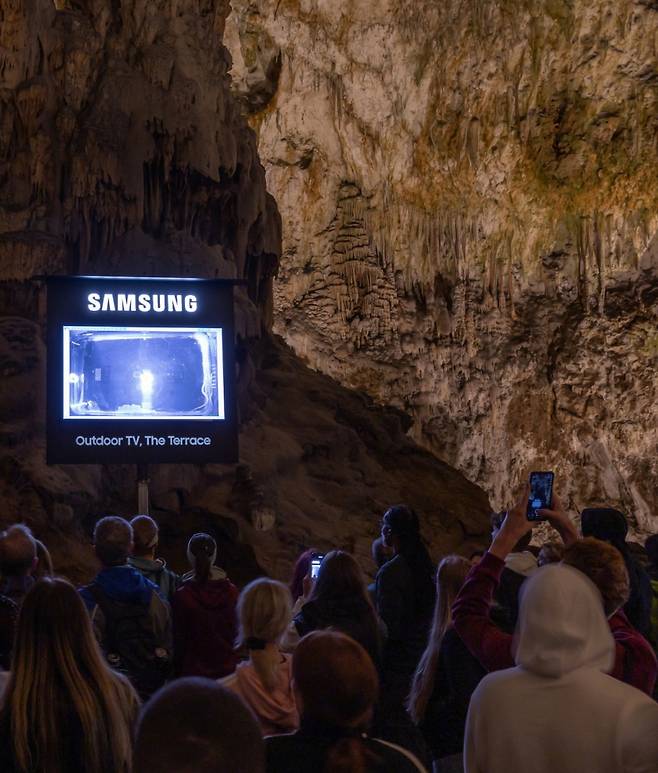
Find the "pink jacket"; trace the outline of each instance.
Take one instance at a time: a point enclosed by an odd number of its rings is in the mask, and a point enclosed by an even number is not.
[[[291,655],[281,654],[282,659],[277,676],[277,682],[273,692],[268,691],[262,683],[253,665],[249,661],[241,663],[237,666],[235,673],[220,681],[221,685],[234,692],[251,708],[259,722],[263,736],[294,732],[299,726],[299,718],[291,683]]]

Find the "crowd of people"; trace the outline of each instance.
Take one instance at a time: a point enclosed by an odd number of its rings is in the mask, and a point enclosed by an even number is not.
[[[644,549],[627,541],[627,520],[619,510],[595,507],[582,511],[580,534],[556,494],[550,509],[540,512],[560,537],[540,545],[532,545],[532,524],[526,517],[527,491],[509,511],[491,514],[492,544],[470,556],[446,555],[435,565],[423,540],[418,515],[408,506],[396,505],[385,511],[372,551],[377,576],[371,586],[355,557],[342,550],[303,550],[291,572],[290,585],[262,576],[239,590],[221,567],[215,540],[207,533],[193,534],[186,549],[190,572],[178,577],[158,555],[158,525],[148,516],[101,518],[94,528],[93,547],[101,568],[94,580],[80,589],[55,575],[47,549],[25,525],[15,524],[0,534],[0,768],[8,773],[211,773],[368,773],[433,771],[437,773],[658,773],[658,705],[656,695],[658,632],[658,535],[648,539]],[[312,560],[322,556],[318,573],[312,577]]]

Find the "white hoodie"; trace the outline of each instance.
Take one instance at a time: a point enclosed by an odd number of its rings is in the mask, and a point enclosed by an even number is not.
[[[538,570],[524,583],[515,638],[517,667],[492,673],[483,679],[472,696],[468,714],[464,748],[466,773],[658,773],[658,704],[639,691],[607,675],[614,661],[614,643],[603,609],[601,596],[591,581],[576,569],[562,565],[549,565]]]

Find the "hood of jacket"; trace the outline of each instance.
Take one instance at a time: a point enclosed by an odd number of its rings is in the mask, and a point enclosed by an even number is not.
[[[604,612],[602,599],[596,586],[581,572],[574,568],[560,564],[553,564],[538,569],[522,586],[519,615],[514,644],[516,665],[541,676],[557,678],[583,668],[609,672],[613,666],[615,652],[614,641]]]
[[[526,577],[531,575],[538,568],[536,556],[529,551],[523,551],[519,552],[511,552],[505,559],[505,567],[508,569]]]
[[[293,691],[291,685],[291,659],[289,655],[282,655],[283,659],[277,674],[276,686],[272,692],[268,691],[263,685],[253,665],[248,662],[242,663],[237,666],[235,675],[238,688],[248,705],[252,707],[259,717],[284,730],[295,730],[299,724],[299,719]]]
[[[128,560],[130,565],[142,572],[147,572],[151,574],[158,575],[166,569],[166,563],[163,559],[157,558],[152,560],[144,557],[131,556]]]
[[[215,609],[224,607],[228,603],[233,604],[234,594],[234,587],[223,570],[213,566],[210,579],[205,582],[199,582],[193,578],[195,573],[191,572],[183,576],[183,584],[178,592],[188,596],[188,598],[198,605],[207,609]]]
[[[147,579],[136,569],[126,564],[122,566],[113,567],[102,570],[97,576],[94,582],[111,598],[121,602],[137,603],[149,605],[153,591],[158,592],[157,586]]]

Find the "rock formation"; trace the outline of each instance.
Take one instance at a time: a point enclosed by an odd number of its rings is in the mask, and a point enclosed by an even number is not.
[[[274,200],[268,195],[254,137],[229,92],[228,53],[221,43],[229,7],[227,0],[127,0],[123,2],[60,0],[0,0],[0,488],[3,500],[2,524],[18,518],[26,520],[54,550],[57,568],[80,580],[93,570],[89,551],[82,546],[96,517],[108,512],[131,513],[135,505],[134,468],[45,466],[45,292],[38,276],[67,273],[226,277],[246,279],[246,289],[236,290],[236,320],[241,352],[239,391],[243,428],[243,465],[236,467],[163,467],[152,470],[153,505],[163,525],[163,546],[177,568],[184,569],[183,539],[198,527],[212,530],[221,538],[223,561],[238,579],[247,579],[261,566],[283,576],[296,551],[312,542],[323,548],[346,543],[363,557],[378,527],[375,519],[386,504],[406,497],[423,510],[433,550],[456,547],[485,533],[486,496],[476,487],[417,447],[405,435],[404,416],[370,406],[367,400],[310,371],[270,336],[273,280],[280,253],[280,220]],[[277,63],[270,62],[263,73],[275,78]]]
[[[236,94],[243,99],[283,222],[283,253],[275,290],[275,328],[310,365],[414,416],[413,437],[486,488],[498,506],[509,502],[510,487],[531,469],[556,469],[558,487],[574,507],[602,501],[624,508],[640,531],[658,530],[658,381],[655,370],[658,357],[658,189],[655,185],[658,119],[658,8],[642,0],[384,0],[235,0],[227,28]]]

